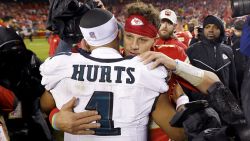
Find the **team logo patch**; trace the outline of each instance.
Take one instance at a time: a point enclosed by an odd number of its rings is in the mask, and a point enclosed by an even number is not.
[[[165,12],[166,17],[167,16],[171,16],[171,11],[167,10]]]
[[[222,58],[225,60],[228,59],[228,56],[224,54],[222,54]]]
[[[96,39],[95,33],[93,32],[89,32],[90,39],[91,38]]]
[[[142,22],[143,21],[137,18],[133,18],[131,21],[131,25],[136,26],[140,26],[145,24]]]

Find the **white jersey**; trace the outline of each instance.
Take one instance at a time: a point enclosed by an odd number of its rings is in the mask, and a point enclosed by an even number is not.
[[[143,65],[137,56],[131,59],[121,58],[120,54],[112,49],[108,48],[98,48],[92,52],[91,56],[85,54],[74,53],[66,55],[59,55],[47,60],[41,65],[42,83],[48,91],[49,89],[55,100],[57,108],[61,109],[63,105],[73,97],[79,98],[79,104],[74,108],[74,112],[82,112],[88,110],[97,110],[102,118],[99,122],[101,123],[101,128],[95,130],[97,135],[72,135],[65,132],[64,140],[67,141],[147,141],[147,127],[149,115],[156,97],[161,93],[166,92],[168,89],[165,78],[167,77],[167,70],[163,67],[159,67],[153,70],[149,70],[150,65]],[[119,58],[117,59],[98,59],[93,57],[104,58]]]

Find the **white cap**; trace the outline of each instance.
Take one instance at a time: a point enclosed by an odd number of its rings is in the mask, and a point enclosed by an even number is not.
[[[166,10],[162,10],[160,13],[160,17],[159,15],[160,20],[164,19],[168,19],[169,20],[174,24],[178,23],[177,22],[177,17],[174,11],[173,11],[169,9],[164,9]]]
[[[117,21],[114,16],[109,20],[109,21],[99,26],[91,28],[84,28],[80,26],[80,28],[85,40],[89,45],[94,46],[101,46],[107,44],[111,42],[117,37],[118,33],[118,28]]]

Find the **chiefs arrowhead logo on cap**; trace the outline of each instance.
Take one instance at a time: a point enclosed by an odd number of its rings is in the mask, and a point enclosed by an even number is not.
[[[144,23],[142,22],[143,21],[137,18],[133,18],[131,21],[131,25],[137,26],[144,25]]]
[[[167,16],[171,16],[171,11],[167,10],[165,12],[166,17]]]

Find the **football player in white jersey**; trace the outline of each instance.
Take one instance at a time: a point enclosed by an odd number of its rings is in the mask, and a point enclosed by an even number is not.
[[[89,48],[92,52],[91,55],[83,53],[68,53],[47,59],[40,69],[43,76],[42,82],[47,90],[51,92],[55,100],[57,108],[61,109],[65,103],[73,97],[79,97],[79,104],[74,108],[74,112],[81,112],[87,110],[97,110],[101,116],[100,120],[101,128],[95,129],[95,135],[73,135],[65,132],[64,140],[78,140],[101,141],[108,141],[112,140],[123,141],[142,141],[147,140],[147,126],[149,115],[155,100],[159,95],[158,101],[155,110],[159,117],[155,119],[159,125],[167,131],[170,136],[177,140],[181,140],[185,137],[182,129],[174,128],[169,125],[169,121],[175,113],[174,107],[170,103],[164,94],[159,96],[160,94],[167,91],[168,87],[165,81],[167,74],[165,68],[159,67],[153,70],[149,70],[150,65],[146,66],[141,63],[139,57],[129,58],[122,58],[118,51],[118,30],[116,21],[113,15],[106,11],[99,9],[94,9],[86,13],[82,18],[80,24],[81,29]],[[151,28],[148,34],[157,34],[157,30],[148,22],[146,26]],[[157,107],[165,107],[165,111],[159,115],[160,111]],[[143,17],[136,17],[141,19],[143,21]]]

